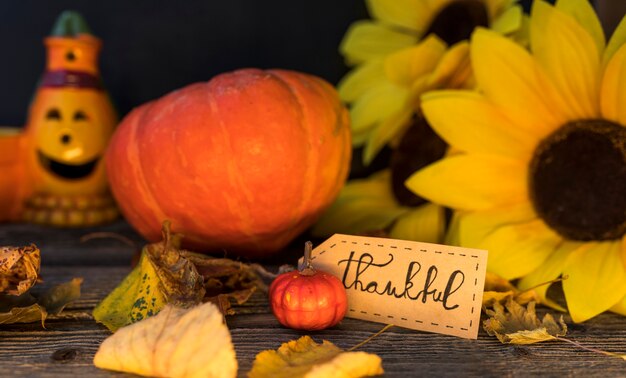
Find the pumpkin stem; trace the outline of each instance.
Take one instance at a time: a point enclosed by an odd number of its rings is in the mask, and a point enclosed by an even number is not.
[[[304,257],[303,262],[303,269],[300,270],[300,274],[308,275],[312,275],[316,273],[312,265],[312,260],[311,256],[312,248],[312,243],[311,241],[307,241],[306,243],[305,241]]]

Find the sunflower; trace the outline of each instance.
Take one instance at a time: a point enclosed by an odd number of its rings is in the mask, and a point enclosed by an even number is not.
[[[365,145],[363,164],[368,165],[384,145],[400,138],[411,124],[411,115],[419,110],[419,94],[434,88],[460,88],[472,86],[471,73],[465,45],[457,46],[448,51],[448,47],[467,40],[476,26],[485,26],[505,35],[523,36],[524,14],[516,0],[367,0],[368,8],[374,19],[355,22],[348,30],[340,46],[340,50],[348,65],[357,64],[356,68],[346,75],[338,85],[339,93],[342,99],[351,105],[353,144],[358,147]]]
[[[521,7],[516,5],[517,0],[365,0],[373,20],[356,21],[348,30],[340,46],[340,50],[349,65],[357,64],[382,58],[394,52],[414,45],[430,34],[435,34],[450,45],[467,39],[476,26],[488,27],[502,34],[507,35],[516,33],[522,25],[523,15]]]
[[[354,180],[348,183],[338,199],[317,224],[313,231],[314,235],[323,236],[336,232],[359,233],[383,230],[396,238],[441,243],[444,226],[444,210],[411,193],[404,185],[406,178],[416,170],[443,157],[448,146],[432,131],[420,113],[420,95],[432,89],[473,87],[468,45],[466,40],[477,25],[489,26],[505,35],[522,34],[525,17],[515,0],[412,0],[369,0],[367,4],[375,21],[357,21],[348,31],[340,48],[348,63],[359,64],[339,84],[339,92],[342,99],[351,105],[353,143],[357,147],[356,160],[362,151],[363,164],[368,165],[386,145],[394,147],[390,160],[384,164],[387,169],[366,179]]]
[[[521,278],[519,284],[522,290],[564,275],[563,290],[572,319],[579,323],[610,309],[626,316],[626,106],[626,22],[624,18],[607,45],[599,20],[587,0],[560,0],[554,7],[542,0],[533,3],[530,19],[530,44],[532,53],[491,31],[479,28],[472,36],[470,46],[472,64],[479,91],[436,91],[423,96],[422,108],[430,124],[449,144],[463,152],[439,161],[412,175],[406,183],[411,190],[432,201],[457,210],[457,222],[450,232],[461,245],[489,250],[489,270],[507,279]],[[547,286],[537,293],[546,301]]]

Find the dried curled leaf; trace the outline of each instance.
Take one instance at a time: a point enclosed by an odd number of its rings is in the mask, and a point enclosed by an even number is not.
[[[383,374],[382,361],[378,355],[361,352],[345,352],[330,342],[325,340],[319,345],[308,336],[304,336],[299,339],[290,341],[281,345],[276,351],[268,350],[259,353],[256,357],[251,370],[248,374],[248,378],[296,378],[301,377],[312,378],[337,377],[346,378],[372,376]]]
[[[566,276],[556,280],[543,283],[537,287],[527,290],[521,291],[507,280],[493,273],[487,272],[485,283],[485,289],[482,302],[483,307],[488,308],[493,307],[494,303],[505,304],[510,298],[521,305],[525,305],[532,301],[538,303],[542,304],[562,312],[568,311],[556,302],[538,293],[537,289],[542,286],[548,286],[556,281],[567,278]]]
[[[495,301],[493,310],[487,309],[486,312],[489,317],[483,324],[484,329],[489,335],[497,337],[502,343],[521,344],[529,344],[556,339],[557,337],[564,336],[567,332],[567,328],[561,315],[558,324],[551,314],[546,314],[540,322],[535,311],[535,302],[530,302],[526,308],[509,298],[505,306]]]
[[[230,298],[234,299],[239,304],[244,303],[259,288],[265,291],[266,285],[251,266],[225,258],[214,258],[180,249],[181,234],[171,234],[169,222],[165,221],[163,225],[163,241],[148,245],[144,248],[138,265],[96,308],[93,313],[95,319],[114,331],[124,326],[157,314],[168,303],[186,307],[209,301],[217,305],[224,314],[232,314],[230,307]]]
[[[493,307],[495,302],[501,304],[511,299],[521,305],[525,305],[532,301],[540,303],[540,299],[534,290],[522,291],[519,290],[507,280],[493,273],[487,272],[485,282],[485,289],[482,303],[484,307]]]
[[[176,304],[183,307],[188,307],[200,303],[205,293],[203,286],[203,279],[189,260],[183,257],[180,252],[180,235],[172,235],[170,231],[169,222],[163,222],[163,241],[147,245],[143,250],[139,263],[129,275],[94,309],[93,313],[95,320],[102,323],[114,333],[119,328],[157,314],[167,303]]]
[[[222,314],[211,302],[188,309],[185,309],[170,305],[165,306],[158,315],[123,328],[106,339],[101,345],[94,358],[94,365],[100,368],[137,374],[147,376],[172,377],[235,377],[237,373],[237,362],[229,331],[224,323]]]
[[[225,258],[216,258],[182,250],[181,254],[192,262],[199,274],[203,276],[205,293],[204,301],[210,301],[217,305],[224,314],[229,315],[235,314],[230,307],[230,299],[233,299],[239,305],[244,304],[257,289],[267,291],[267,287],[253,266]]]
[[[0,324],[23,323],[27,323],[41,321],[43,327],[46,318],[50,315],[58,315],[68,303],[78,299],[82,293],[80,289],[83,278],[74,278],[72,281],[54,286],[42,295],[37,298],[28,292],[18,296],[12,296],[0,294]]]
[[[39,249],[33,244],[29,246],[19,247],[14,247],[10,246],[0,247],[0,293],[19,296],[23,294],[27,291],[36,283],[39,276],[41,258]]]

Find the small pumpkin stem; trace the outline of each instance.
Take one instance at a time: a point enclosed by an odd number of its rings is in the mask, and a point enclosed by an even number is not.
[[[307,241],[306,243],[305,241],[304,257],[303,262],[303,267],[300,271],[300,274],[308,275],[312,275],[315,274],[315,270],[313,269],[312,262],[311,254],[312,250],[312,243],[311,241]]]

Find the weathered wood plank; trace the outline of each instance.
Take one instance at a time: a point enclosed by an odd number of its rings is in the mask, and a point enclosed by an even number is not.
[[[126,222],[120,220],[111,224],[98,227],[61,229],[44,226],[26,224],[22,223],[0,224],[0,245],[27,245],[34,243],[39,247],[42,253],[42,266],[48,266],[60,265],[65,266],[83,266],[87,265],[106,266],[116,265],[121,266],[128,266],[134,253],[145,244],[144,240],[130,228]],[[118,234],[132,240],[138,248],[131,247],[118,240],[112,239],[102,239],[80,242],[81,238],[87,234],[106,232]]]
[[[577,373],[575,375],[608,376],[612,370],[617,376],[624,371],[624,361],[607,358],[576,349],[564,343],[554,342],[528,347],[504,346],[483,334],[475,341],[411,331],[396,328],[390,330],[361,349],[382,356],[388,376],[406,377],[409,372],[419,374],[481,375],[536,374],[546,373],[557,374]],[[81,322],[50,323],[47,331],[23,333],[15,331],[0,331],[0,376],[65,375],[71,374],[107,376],[106,372],[92,369],[91,360],[100,343],[109,333],[95,323]],[[249,370],[255,354],[265,349],[275,348],[282,342],[297,338],[301,333],[279,327],[270,316],[240,315],[228,320],[237,353],[241,372]],[[340,327],[313,334],[314,338],[329,340],[346,349],[366,338],[378,329],[380,325],[347,319]],[[583,334],[579,331],[573,332],[570,337],[589,346],[617,351],[626,349],[626,337],[622,326],[621,334],[607,336]],[[600,321],[611,323],[611,316],[602,316]]]
[[[0,376],[40,376],[44,377],[89,376],[99,377],[125,376],[96,369],[91,362],[98,345],[111,333],[92,319],[91,312],[98,302],[114,288],[130,270],[130,259],[137,250],[115,240],[103,240],[80,243],[80,237],[91,232],[115,232],[134,240],[140,248],[145,242],[125,223],[121,221],[108,226],[95,229],[60,230],[23,224],[0,225],[0,244],[27,244],[34,241],[42,250],[42,273],[44,280],[38,291],[78,276],[84,278],[81,298],[67,307],[64,313],[47,321],[45,330],[38,324],[0,325]],[[544,374],[554,375],[623,376],[626,369],[626,362],[581,350],[562,342],[554,342],[525,347],[503,345],[482,331],[475,341],[396,328],[392,328],[361,349],[381,355],[388,377],[437,375],[460,376],[522,376]],[[239,314],[226,318],[237,352],[241,377],[250,368],[255,355],[262,350],[276,348],[283,342],[294,339],[305,333],[282,328],[270,313],[266,297],[261,293],[256,293],[246,305],[236,308]],[[583,324],[568,323],[570,330],[568,337],[591,347],[619,353],[626,353],[626,318],[611,314],[605,314]],[[380,329],[383,325],[356,320],[346,319],[334,329],[311,333],[316,340],[327,339],[344,348],[351,347]],[[275,261],[294,262],[284,257]]]
[[[624,371],[624,362],[600,356],[573,348],[567,344],[556,342],[527,347],[503,346],[484,334],[476,341],[472,341],[405,330],[397,328],[383,334],[361,349],[379,354],[383,359],[389,376],[401,376],[408,371],[449,373],[456,375],[463,373],[488,374],[513,372],[538,373],[564,373],[572,371],[588,374]],[[38,374],[48,367],[51,372],[81,371],[86,373],[91,366],[91,359],[99,344],[109,334],[106,330],[92,322],[49,322],[48,330],[36,332],[0,331],[0,375],[5,376],[11,372],[26,375]],[[247,371],[256,353],[264,349],[275,348],[282,342],[298,337],[301,333],[279,327],[270,315],[240,315],[230,319],[229,324],[237,352],[241,370]],[[316,339],[327,339],[346,349],[364,339],[381,327],[376,324],[347,319],[338,328],[313,334]],[[589,346],[612,350],[617,352],[626,348],[626,337],[622,323],[621,334],[604,336],[573,331],[570,337]],[[612,316],[601,316],[601,324],[612,323]]]
[[[362,350],[377,353],[383,358],[386,375],[392,377],[419,376],[423,375],[480,376],[505,375],[522,376],[546,373],[553,375],[569,374],[595,376],[621,376],[626,368],[626,362],[583,351],[563,342],[554,342],[525,347],[503,345],[481,331],[478,340],[473,341],[397,328],[392,328],[362,348]],[[110,334],[104,327],[95,323],[90,314],[95,304],[117,284],[130,269],[123,267],[71,267],[45,267],[46,286],[65,281],[77,275],[84,276],[83,298],[68,307],[66,315],[48,320],[45,331],[37,324],[0,326],[0,376],[38,376],[51,377],[75,375],[101,377],[114,376],[107,372],[95,368],[90,364],[99,344]],[[259,293],[246,308],[256,313],[235,315],[226,319],[236,348],[241,376],[250,368],[255,355],[262,350],[278,347],[282,343],[305,334],[281,327],[269,312],[266,298]],[[622,353],[626,350],[626,319],[612,314],[605,314],[581,325],[570,324],[569,337],[591,347]],[[350,319],[346,319],[334,329],[311,333],[316,340],[326,339],[345,349],[363,340],[381,328],[380,324]]]

